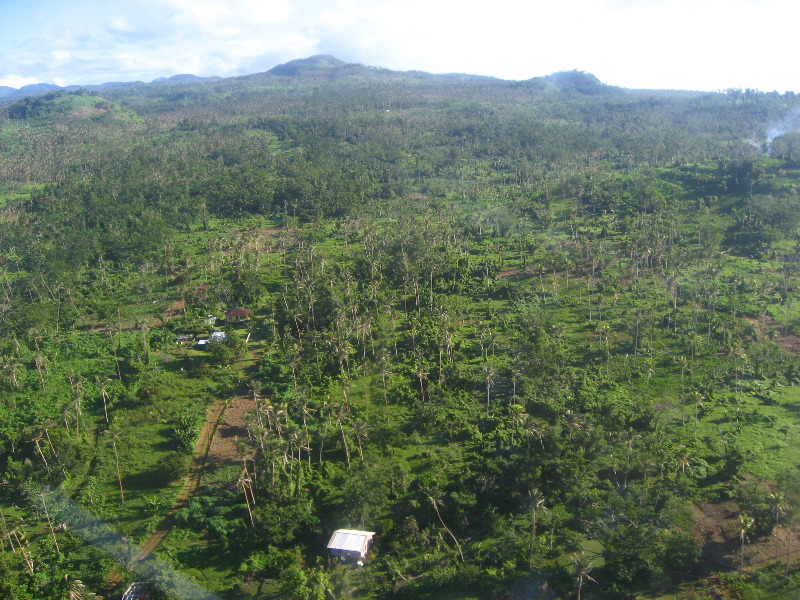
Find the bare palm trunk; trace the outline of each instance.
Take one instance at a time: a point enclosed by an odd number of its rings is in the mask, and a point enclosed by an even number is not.
[[[785,571],[786,576],[789,574],[789,570],[791,555],[792,530],[793,522],[792,524],[791,522],[787,531],[787,553]]]
[[[460,544],[455,536],[449,528],[447,527],[442,518],[436,501],[433,497],[429,497],[442,526],[445,530],[451,537],[456,545],[463,564],[464,559]]]
[[[125,502],[123,485],[120,470],[118,454],[115,440],[112,439],[112,446],[113,446],[117,477],[120,490],[121,498],[121,503],[123,506]]]
[[[37,450],[49,474],[51,472],[50,468],[41,449],[39,442],[39,438],[36,438],[33,440],[34,442]]]
[[[340,422],[340,427],[342,438],[343,444],[345,451],[347,464],[349,469],[351,465],[349,449],[347,443],[346,437],[343,426]]]
[[[23,545],[16,531],[11,531],[12,534],[23,557],[27,567],[30,573],[33,575],[34,571],[32,559],[28,555],[25,550]]]
[[[60,550],[54,530],[52,524],[47,507],[45,502],[44,495],[42,495],[41,499],[47,522],[53,539],[55,548],[58,554],[61,554]]]

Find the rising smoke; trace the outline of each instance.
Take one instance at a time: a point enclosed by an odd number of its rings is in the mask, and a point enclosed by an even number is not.
[[[771,155],[773,141],[777,138],[788,133],[796,132],[800,132],[800,107],[795,107],[780,120],[770,125],[767,130],[765,148],[767,155]]]

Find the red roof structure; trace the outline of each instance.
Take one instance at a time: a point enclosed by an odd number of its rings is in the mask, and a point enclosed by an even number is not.
[[[246,321],[249,317],[250,311],[246,308],[236,308],[225,312],[225,317],[227,322],[235,322]]]

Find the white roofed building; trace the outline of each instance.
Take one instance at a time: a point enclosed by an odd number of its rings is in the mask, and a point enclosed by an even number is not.
[[[327,547],[330,551],[332,556],[337,557],[351,558],[357,560],[361,560],[365,558],[375,532],[360,531],[356,530],[341,529],[334,532],[330,539]]]

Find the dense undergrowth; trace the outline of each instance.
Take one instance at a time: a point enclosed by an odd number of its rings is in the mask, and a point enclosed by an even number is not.
[[[508,597],[516,590],[546,586],[556,597],[656,595],[755,594],[793,589],[791,538],[799,504],[800,340],[797,165],[791,133],[759,149],[771,125],[797,106],[794,96],[732,91],[726,94],[659,94],[607,88],[579,72],[521,83],[445,79],[349,67],[337,76],[319,70],[203,84],[109,90],[107,97],[61,93],[9,107],[0,128],[2,193],[0,228],[2,361],[0,589],[7,598],[60,598],[71,590],[102,590],[114,563],[46,509],[48,486],[56,487],[121,534],[129,547],[145,538],[173,503],[207,407],[216,399],[253,398],[239,466],[209,467],[200,488],[157,553],[161,560],[223,598]],[[378,532],[366,567],[332,563],[324,549],[330,533],[341,526]],[[251,318],[205,349],[175,343],[180,334],[208,334],[218,326],[207,318],[237,306],[251,309]],[[733,502],[726,537],[711,541],[695,520],[694,506]],[[759,563],[746,541],[775,548],[780,568]]]

